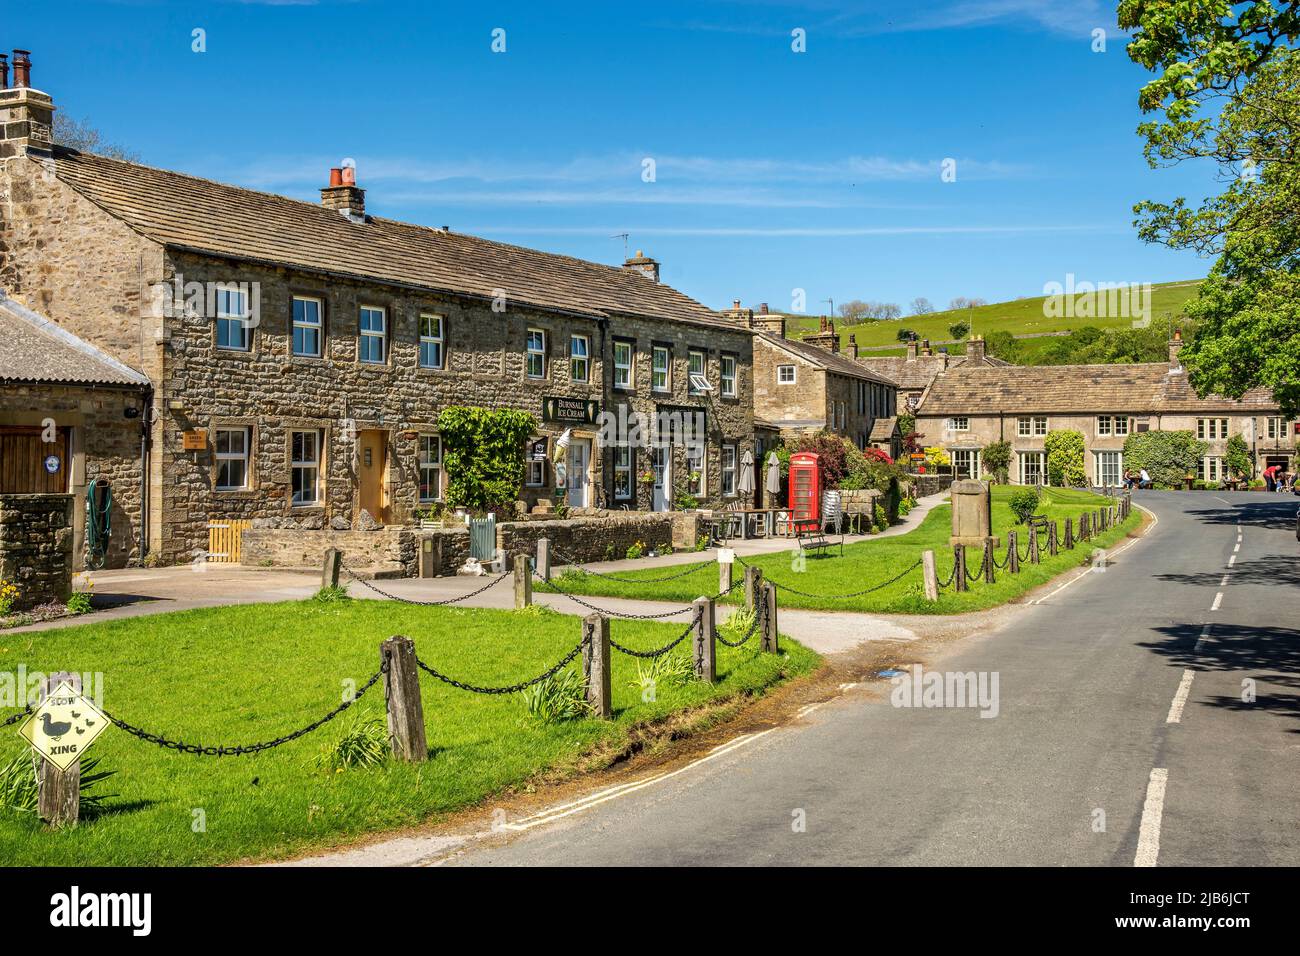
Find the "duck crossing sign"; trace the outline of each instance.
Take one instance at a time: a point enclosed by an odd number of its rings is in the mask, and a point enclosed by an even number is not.
[[[67,771],[110,724],[109,719],[67,681],[61,681],[21,726],[19,733],[42,756],[61,771]]]

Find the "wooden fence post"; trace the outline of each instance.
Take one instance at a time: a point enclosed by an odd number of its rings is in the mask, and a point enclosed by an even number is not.
[[[1018,574],[1020,569],[1018,549],[1018,531],[1014,530],[1008,530],[1008,557],[1007,562],[1009,574]]]
[[[531,564],[531,558],[526,552],[519,552],[514,555],[513,565],[514,597],[515,609],[522,609],[532,605]]]
[[[1057,531],[1057,523],[1053,518],[1048,527],[1048,550],[1050,556],[1055,556],[1059,553],[1059,549]]]
[[[1029,530],[1028,555],[1031,564],[1039,564],[1041,559],[1040,555],[1037,526],[1031,523]]]
[[[392,751],[395,758],[407,762],[424,762],[429,757],[419,684],[414,642],[405,636],[395,635],[380,644],[381,664],[385,664],[384,681],[388,729]]]
[[[770,582],[764,582],[762,586],[762,598],[764,610],[763,625],[761,631],[761,649],[765,652],[775,653],[779,652],[776,586]]]
[[[693,661],[695,676],[711,684],[716,682],[716,624],[714,599],[701,595],[694,602],[696,616],[693,631]]]
[[[322,588],[331,588],[339,586],[342,552],[332,547],[325,550],[324,555],[321,584]]]
[[[61,771],[50,762],[38,756],[39,765],[37,771],[38,803],[38,815],[41,820],[51,827],[75,826],[79,818],[80,784],[80,759],[74,761],[66,771]],[[49,675],[41,683],[39,699],[42,703],[63,681],[69,683],[77,694],[83,690],[80,674],[62,672]]]
[[[924,585],[924,593],[927,600],[935,602],[938,598],[938,585],[935,555],[933,550],[924,550],[922,554],[922,562]]]
[[[953,578],[957,592],[966,592],[969,588],[969,583],[967,579],[965,557],[965,545],[958,544],[953,546],[954,560],[954,573]]]
[[[732,562],[719,562],[719,569],[718,594],[723,595],[729,593],[733,582],[733,568],[734,566]]]
[[[760,597],[760,590],[762,586],[762,570],[753,566],[745,566],[745,605],[748,610],[754,610],[756,602]]]
[[[1072,550],[1074,547],[1074,539],[1072,519],[1068,517],[1065,520],[1064,545],[1066,549]]]
[[[548,538],[544,537],[538,539],[536,547],[536,572],[543,580],[549,582],[551,577],[550,543]]]
[[[995,570],[993,540],[990,536],[989,538],[985,538],[983,555],[984,573],[985,584],[995,584]]]
[[[599,614],[592,614],[584,619],[584,628],[588,638],[583,648],[583,669],[586,688],[586,697],[594,716],[604,719],[612,718],[610,620]]]

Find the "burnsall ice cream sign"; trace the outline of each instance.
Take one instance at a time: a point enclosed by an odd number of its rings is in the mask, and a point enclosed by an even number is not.
[[[568,424],[591,424],[596,422],[600,412],[600,405],[599,401],[546,395],[543,399],[543,420],[547,422],[556,422]]]

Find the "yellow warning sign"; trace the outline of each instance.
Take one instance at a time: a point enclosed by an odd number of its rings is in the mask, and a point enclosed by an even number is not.
[[[39,753],[61,771],[65,771],[76,762],[89,746],[110,724],[108,718],[96,708],[91,700],[75,690],[69,681],[61,681],[20,727],[19,733]]]

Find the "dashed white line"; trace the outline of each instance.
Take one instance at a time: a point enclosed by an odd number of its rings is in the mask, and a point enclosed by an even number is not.
[[[1235,563],[1236,557],[1235,553],[1229,557],[1228,566],[1233,567]]]
[[[1212,626],[1207,622],[1203,627],[1201,632],[1194,646],[1194,653],[1198,653],[1203,642],[1209,634]]]
[[[1223,596],[1223,592],[1221,591],[1216,593],[1216,595],[1210,609],[1211,611],[1215,611],[1219,610]]]
[[[1234,546],[1233,553],[1235,554],[1239,552],[1241,545],[1240,539]]]
[[[1168,772],[1166,768],[1153,768],[1150,774],[1147,791],[1142,813],[1137,847],[1134,863],[1134,867],[1153,867],[1157,865],[1159,850],[1164,798],[1167,784]]]
[[[1229,575],[1225,573],[1221,578],[1220,587],[1223,587],[1227,585],[1229,581]]]
[[[1191,688],[1195,672],[1185,668],[1178,688],[1172,702],[1167,716],[1166,723],[1171,724],[1176,724],[1181,722],[1182,713]]]

